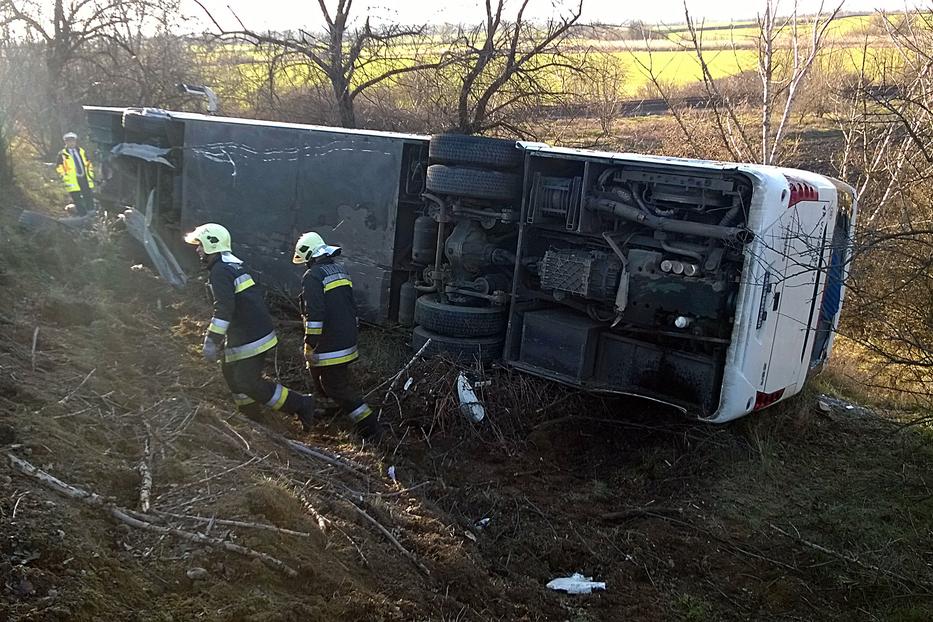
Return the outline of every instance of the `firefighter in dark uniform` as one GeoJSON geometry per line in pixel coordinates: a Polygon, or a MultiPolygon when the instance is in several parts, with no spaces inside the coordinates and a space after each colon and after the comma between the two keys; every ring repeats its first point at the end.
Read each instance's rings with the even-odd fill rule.
{"type": "Polygon", "coordinates": [[[357,434],[365,440],[377,442],[382,438],[382,428],[372,410],[363,400],[349,366],[359,356],[357,344],[358,324],[351,280],[342,263],[336,260],[342,248],[328,245],[316,232],[307,232],[297,240],[293,262],[298,265],[306,263],[307,269],[303,276],[302,293],[299,300],[305,325],[304,356],[316,386],[322,395],[335,400],[353,422],[357,434]]]}
{"type": "Polygon", "coordinates": [[[267,353],[274,349],[278,341],[262,293],[241,260],[231,253],[230,233],[220,224],[208,223],[200,226],[185,236],[185,242],[197,246],[199,256],[209,271],[209,289],[213,300],[214,312],[203,342],[203,357],[211,363],[223,359],[222,370],[226,382],[240,411],[254,418],[261,412],[262,405],[274,410],[297,415],[305,430],[309,429],[314,417],[314,398],[265,379],[263,373],[267,353]]]}

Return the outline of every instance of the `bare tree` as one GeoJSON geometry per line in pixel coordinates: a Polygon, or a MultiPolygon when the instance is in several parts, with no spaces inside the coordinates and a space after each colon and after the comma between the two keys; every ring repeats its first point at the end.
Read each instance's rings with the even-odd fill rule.
{"type": "Polygon", "coordinates": [[[553,79],[556,71],[581,72],[585,58],[572,58],[566,48],[573,27],[580,18],[583,2],[578,0],[567,13],[553,17],[540,27],[524,16],[530,0],[522,0],[512,20],[504,18],[505,0],[485,0],[486,17],[483,23],[471,29],[459,29],[447,68],[457,76],[459,83],[456,102],[456,120],[452,129],[461,133],[472,134],[503,127],[522,133],[510,117],[517,110],[530,105],[537,105],[568,94],[557,89],[553,79]]]}
{"type": "MultiPolygon", "coordinates": [[[[724,80],[714,76],[711,66],[711,54],[703,42],[703,22],[697,23],[685,0],[686,39],[675,42],[695,56],[700,70],[701,86],[705,99],[703,106],[714,126],[716,135],[729,159],[775,165],[781,161],[793,113],[801,91],[818,57],[825,47],[828,28],[839,15],[842,3],[826,13],[822,3],[815,15],[806,18],[798,14],[797,2],[793,4],[790,15],[778,16],[779,0],[764,0],[764,7],[757,19],[756,46],[758,59],[756,68],[760,89],[743,97],[731,96],[724,88],[724,80]],[[751,105],[757,108],[761,129],[757,138],[742,117],[751,105]]],[[[648,63],[639,61],[658,93],[674,112],[685,140],[695,145],[694,129],[684,119],[678,101],[663,87],[659,69],[648,63]]],[[[737,53],[741,45],[732,37],[730,52],[737,53]]],[[[651,42],[646,39],[645,44],[651,50],[651,42]]],[[[714,54],[723,54],[723,50],[717,49],[714,54]]]]}
{"type": "Polygon", "coordinates": [[[933,393],[933,314],[929,311],[933,292],[933,109],[933,22],[928,12],[919,10],[905,14],[881,14],[884,40],[870,34],[864,39],[858,75],[836,88],[837,121],[846,141],[838,162],[841,175],[854,181],[861,198],[860,237],[849,287],[851,299],[843,333],[862,347],[874,363],[875,385],[887,389],[893,389],[929,404],[933,393]]]}
{"type": "Polygon", "coordinates": [[[106,36],[88,46],[79,57],[84,71],[94,77],[88,91],[101,103],[117,103],[142,106],[166,106],[181,105],[185,97],[176,90],[177,83],[199,82],[196,54],[189,45],[199,42],[174,34],[181,21],[174,12],[175,2],[166,3],[128,3],[114,8],[124,16],[106,36]]]}
{"type": "Polygon", "coordinates": [[[9,187],[13,179],[13,162],[7,122],[6,116],[0,110],[0,187],[9,187]]]}
{"type": "Polygon", "coordinates": [[[782,19],[777,17],[778,0],[765,0],[764,12],[758,15],[757,45],[758,49],[758,74],[762,83],[761,98],[761,150],[760,163],[771,164],[776,161],[800,87],[808,75],[823,45],[828,28],[838,16],[842,6],[842,1],[828,15],[824,15],[823,2],[809,24],[810,31],[806,41],[802,41],[800,20],[798,16],[798,6],[795,1],[790,17],[782,19]],[[780,47],[780,39],[789,36],[791,62],[776,62],[780,47]],[[773,127],[773,117],[777,109],[781,110],[777,126],[773,127]],[[779,66],[785,68],[779,75],[779,66]]]}
{"type": "Polygon", "coordinates": [[[153,15],[163,19],[177,9],[177,0],[31,0],[0,0],[0,24],[14,26],[21,35],[17,44],[39,52],[43,61],[43,73],[32,78],[41,78],[41,90],[33,95],[43,102],[42,111],[45,122],[41,132],[34,136],[34,143],[49,155],[62,130],[69,128],[78,120],[74,106],[90,94],[99,78],[103,60],[100,53],[126,41],[126,29],[135,30],[141,38],[142,24],[153,15]],[[87,71],[78,70],[82,64],[87,71]]]}
{"type": "Polygon", "coordinates": [[[575,98],[588,114],[598,121],[602,139],[611,137],[615,121],[619,118],[625,97],[624,89],[628,73],[626,68],[613,53],[598,52],[589,55],[586,70],[574,74],[570,86],[575,98]]]}
{"type": "Polygon", "coordinates": [[[352,0],[339,0],[332,11],[324,0],[318,0],[318,6],[325,23],[324,32],[320,33],[299,29],[296,34],[261,33],[250,29],[234,14],[239,28],[227,29],[199,0],[195,0],[209,18],[222,38],[247,42],[256,45],[271,45],[279,50],[277,57],[280,61],[295,56],[303,58],[314,68],[324,74],[329,81],[338,112],[340,124],[345,127],[357,127],[355,100],[370,88],[410,73],[439,67],[444,61],[440,58],[428,60],[423,56],[411,52],[411,47],[420,45],[427,28],[423,25],[412,27],[393,25],[373,26],[368,16],[360,26],[353,27],[352,0]]]}

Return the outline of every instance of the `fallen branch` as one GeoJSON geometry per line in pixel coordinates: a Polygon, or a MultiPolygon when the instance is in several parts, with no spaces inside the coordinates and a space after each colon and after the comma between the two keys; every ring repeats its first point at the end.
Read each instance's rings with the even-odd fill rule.
{"type": "Polygon", "coordinates": [[[47,473],[27,462],[7,452],[7,457],[13,467],[21,472],[38,480],[48,487],[68,497],[82,501],[89,505],[97,507],[104,507],[108,505],[106,499],[94,493],[70,485],[47,473]]]}
{"type": "Polygon", "coordinates": [[[245,462],[215,474],[173,488],[157,496],[157,500],[164,498],[181,490],[207,482],[244,467],[259,461],[265,460],[270,454],[263,457],[254,456],[245,462]]]}
{"type": "Polygon", "coordinates": [[[226,519],[173,513],[158,510],[154,510],[155,514],[174,518],[212,524],[271,531],[301,537],[311,537],[312,533],[296,531],[267,524],[226,519]]]}
{"type": "Polygon", "coordinates": [[[910,584],[929,590],[933,589],[933,586],[918,580],[879,567],[873,564],[863,562],[850,555],[844,554],[805,539],[798,535],[792,534],[774,525],[769,523],[769,526],[775,531],[803,545],[842,561],[848,562],[866,570],[891,577],[903,583],[910,584]]]}
{"type": "Polygon", "coordinates": [[[218,417],[219,420],[244,444],[247,452],[251,454],[251,449],[249,444],[244,437],[237,432],[235,428],[229,424],[226,420],[218,417]]]}
{"type": "Polygon", "coordinates": [[[200,544],[222,549],[248,557],[260,560],[275,569],[283,572],[293,578],[298,575],[297,571],[278,559],[267,554],[228,541],[210,537],[197,532],[190,532],[176,528],[159,526],[132,516],[125,509],[110,505],[107,509],[115,518],[131,526],[161,534],[168,534],[200,544]]]}
{"type": "Polygon", "coordinates": [[[84,385],[96,371],[96,367],[89,372],[73,391],[72,391],[58,402],[61,405],[63,405],[81,389],[84,385]]]}
{"type": "MultiPolygon", "coordinates": [[[[301,501],[304,508],[311,516],[315,518],[318,527],[321,532],[326,534],[331,521],[322,515],[305,496],[301,489],[294,489],[295,492],[301,501]]],[[[308,483],[306,482],[299,487],[303,488],[308,483]]]]}
{"type": "Polygon", "coordinates": [[[433,339],[429,338],[426,341],[410,360],[392,379],[388,389],[382,401],[385,403],[389,396],[393,391],[397,382],[413,364],[416,360],[420,358],[423,353],[431,343],[433,339]]]}
{"type": "Polygon", "coordinates": [[[665,518],[668,516],[682,516],[683,510],[679,508],[657,507],[648,506],[645,507],[606,513],[600,516],[601,520],[612,522],[621,522],[632,519],[639,518],[665,518]]]}
{"type": "Polygon", "coordinates": [[[32,371],[35,371],[36,367],[36,356],[37,346],[39,331],[39,326],[36,326],[34,330],[32,339],[31,356],[31,363],[32,371]]]}
{"type": "Polygon", "coordinates": [[[416,568],[426,576],[430,576],[430,571],[409,551],[380,523],[351,500],[341,496],[345,500],[364,518],[379,530],[398,550],[416,566],[416,568]]]}
{"type": "Polygon", "coordinates": [[[367,493],[367,494],[384,498],[399,496],[406,494],[423,487],[434,483],[430,480],[428,480],[404,489],[396,491],[385,493],[367,493]]]}
{"type": "Polygon", "coordinates": [[[234,415],[239,419],[245,422],[251,427],[268,438],[305,457],[312,458],[343,469],[360,477],[368,479],[364,467],[338,455],[330,454],[324,451],[290,439],[253,420],[241,415],[234,415]]]}
{"type": "MultiPolygon", "coordinates": [[[[567,391],[567,393],[560,398],[545,405],[535,410],[535,414],[539,414],[552,408],[557,405],[582,394],[586,394],[589,392],[583,391],[567,391]]],[[[550,421],[557,422],[561,422],[564,418],[552,420],[550,421]]],[[[548,423],[547,421],[543,423],[548,423]]]]}
{"type": "Polygon", "coordinates": [[[389,393],[391,393],[400,377],[406,372],[423,353],[433,340],[429,338],[402,369],[398,371],[395,375],[379,384],[364,395],[364,398],[369,396],[376,391],[388,383],[391,383],[383,401],[384,402],[388,399],[389,393]]]}
{"type": "Polygon", "coordinates": [[[192,422],[200,410],[201,406],[199,403],[194,409],[182,422],[176,429],[168,434],[167,444],[169,445],[173,444],[192,422]]]}
{"type": "Polygon", "coordinates": [[[148,513],[150,508],[150,500],[151,490],[153,482],[152,473],[151,442],[152,432],[149,422],[144,420],[144,424],[146,429],[146,436],[144,443],[143,455],[138,466],[141,478],[139,498],[139,507],[141,512],[148,513]]]}
{"type": "Polygon", "coordinates": [[[264,553],[226,541],[206,536],[200,533],[156,525],[143,519],[147,516],[115,505],[95,493],[72,486],[45,472],[28,462],[8,453],[7,457],[13,467],[24,474],[30,476],[63,495],[83,502],[88,505],[102,509],[119,521],[134,527],[157,533],[168,534],[197,543],[225,550],[262,561],[274,569],[284,572],[291,577],[297,577],[297,571],[278,559],[264,553]]]}
{"type": "Polygon", "coordinates": [[[693,523],[685,521],[675,517],[661,513],[656,513],[645,507],[644,517],[650,517],[670,522],[672,524],[691,529],[710,538],[719,542],[740,554],[767,562],[790,571],[796,572],[800,572],[800,569],[790,564],[764,556],[760,553],[746,549],[741,547],[731,540],[699,526],[693,523]]]}
{"type": "Polygon", "coordinates": [[[347,463],[342,460],[313,449],[302,443],[283,437],[285,444],[290,448],[300,454],[311,457],[324,462],[344,469],[355,474],[365,476],[361,471],[361,467],[347,463]]]}

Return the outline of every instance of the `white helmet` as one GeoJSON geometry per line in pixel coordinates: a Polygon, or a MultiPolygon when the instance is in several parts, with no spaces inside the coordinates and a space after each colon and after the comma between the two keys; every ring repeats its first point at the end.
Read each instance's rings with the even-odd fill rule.
{"type": "Polygon", "coordinates": [[[311,260],[325,256],[331,256],[339,252],[342,249],[339,247],[327,245],[319,234],[315,232],[306,232],[300,236],[296,244],[293,259],[293,263],[299,265],[307,262],[311,260]]]}
{"type": "Polygon", "coordinates": [[[63,135],[63,140],[67,140],[72,139],[76,140],[78,138],[76,133],[74,132],[68,132],[63,135]]]}

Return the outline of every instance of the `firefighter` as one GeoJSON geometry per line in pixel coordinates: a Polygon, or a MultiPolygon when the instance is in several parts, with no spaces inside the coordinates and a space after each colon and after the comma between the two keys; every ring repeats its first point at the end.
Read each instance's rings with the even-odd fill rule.
{"type": "Polygon", "coordinates": [[[262,406],[296,415],[306,431],[310,429],[314,415],[314,398],[265,379],[263,375],[266,356],[277,344],[277,337],[261,291],[241,260],[232,254],[230,233],[222,226],[213,222],[199,226],[185,236],[184,241],[197,247],[198,255],[209,271],[208,288],[213,299],[214,313],[203,341],[203,356],[210,363],[223,359],[222,372],[239,410],[254,419],[260,414],[262,406]]]}
{"type": "Polygon", "coordinates": [[[359,357],[357,345],[358,324],[351,280],[342,263],[336,260],[342,251],[340,247],[327,245],[318,233],[308,232],[300,236],[296,244],[293,263],[306,265],[299,302],[305,324],[304,356],[316,386],[322,395],[335,400],[353,422],[357,434],[366,441],[378,442],[382,436],[382,428],[372,410],[363,400],[349,366],[359,357]]]}
{"type": "Polygon", "coordinates": [[[77,145],[77,135],[73,132],[69,132],[63,135],[65,146],[58,155],[56,170],[64,183],[66,190],[70,195],[78,215],[82,216],[95,210],[93,197],[94,179],[93,164],[88,160],[85,150],[77,145]]]}

